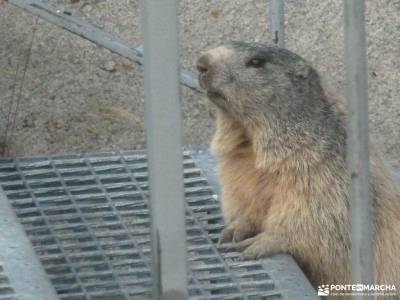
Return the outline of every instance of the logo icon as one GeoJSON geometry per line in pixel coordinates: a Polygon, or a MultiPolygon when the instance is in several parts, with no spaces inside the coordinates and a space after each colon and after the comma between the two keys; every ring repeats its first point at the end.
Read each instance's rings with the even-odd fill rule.
{"type": "Polygon", "coordinates": [[[330,285],[321,285],[319,286],[318,287],[318,296],[329,296],[330,291],[329,286],[330,285]]]}
{"type": "Polygon", "coordinates": [[[363,284],[357,284],[354,290],[358,292],[363,292],[364,288],[363,284]]]}

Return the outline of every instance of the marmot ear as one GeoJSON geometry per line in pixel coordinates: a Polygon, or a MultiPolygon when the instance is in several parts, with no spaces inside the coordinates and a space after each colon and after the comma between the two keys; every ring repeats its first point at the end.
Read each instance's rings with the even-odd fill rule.
{"type": "Polygon", "coordinates": [[[306,63],[301,61],[302,62],[298,62],[295,66],[295,71],[294,69],[295,76],[301,79],[303,79],[308,78],[311,72],[312,72],[312,68],[306,63]]]}

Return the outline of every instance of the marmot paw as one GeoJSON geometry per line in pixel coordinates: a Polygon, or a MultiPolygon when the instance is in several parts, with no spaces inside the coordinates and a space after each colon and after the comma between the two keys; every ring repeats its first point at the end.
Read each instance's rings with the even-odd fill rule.
{"type": "Polygon", "coordinates": [[[239,242],[251,237],[254,236],[255,233],[253,228],[249,223],[245,222],[234,222],[231,224],[226,228],[222,231],[219,241],[219,244],[223,243],[232,242],[239,242]]]}
{"type": "Polygon", "coordinates": [[[245,240],[239,243],[237,243],[231,246],[231,249],[237,251],[243,251],[239,259],[245,260],[260,259],[258,258],[271,256],[271,255],[284,252],[282,247],[283,245],[281,241],[276,239],[265,233],[262,233],[256,236],[245,240]]]}

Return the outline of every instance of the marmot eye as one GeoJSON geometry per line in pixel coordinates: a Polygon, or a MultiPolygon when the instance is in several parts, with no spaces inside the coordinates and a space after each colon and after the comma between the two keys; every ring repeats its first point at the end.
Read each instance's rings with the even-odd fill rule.
{"type": "Polygon", "coordinates": [[[246,63],[246,65],[247,67],[260,68],[264,66],[266,62],[266,58],[256,57],[251,59],[246,63]]]}

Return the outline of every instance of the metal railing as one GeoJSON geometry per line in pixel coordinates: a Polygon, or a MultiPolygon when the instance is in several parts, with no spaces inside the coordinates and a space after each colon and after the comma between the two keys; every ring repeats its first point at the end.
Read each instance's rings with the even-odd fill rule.
{"type": "MultiPolygon", "coordinates": [[[[348,106],[347,129],[347,160],[348,170],[351,180],[349,193],[350,197],[350,215],[352,250],[352,279],[354,284],[373,284],[373,257],[372,200],[370,194],[369,157],[368,111],[367,53],[365,26],[365,5],[364,0],[344,0],[345,42],[345,61],[347,78],[346,93],[348,106]]],[[[362,296],[354,296],[355,299],[371,299],[374,297],[362,296]]]]}
{"type": "MultiPolygon", "coordinates": [[[[147,143],[148,147],[153,219],[152,231],[153,241],[153,274],[155,295],[155,299],[187,299],[185,230],[181,146],[181,125],[179,81],[190,88],[200,91],[196,75],[186,70],[179,70],[177,18],[177,0],[141,0],[141,11],[144,42],[144,59],[142,48],[124,42],[102,30],[54,8],[40,0],[8,0],[8,2],[43,18],[107,49],[140,64],[144,63],[147,143]]],[[[369,182],[368,119],[367,64],[364,15],[365,7],[364,0],[344,0],[345,30],[345,56],[347,80],[346,92],[348,103],[348,146],[347,155],[350,178],[352,257],[352,274],[354,283],[373,283],[373,264],[371,204],[369,182]]],[[[284,0],[270,0],[270,24],[273,42],[282,48],[285,44],[284,19],[284,0]]]]}
{"type": "Polygon", "coordinates": [[[180,101],[177,8],[177,1],[173,0],[153,1],[143,0],[140,2],[144,48],[145,110],[149,172],[152,224],[153,289],[155,299],[161,299],[180,300],[187,299],[187,287],[185,209],[183,182],[182,138],[180,101]]]}
{"type": "Polygon", "coordinates": [[[273,43],[280,47],[285,47],[285,35],[284,12],[284,1],[282,0],[270,0],[269,21],[270,27],[271,39],[273,43]]]}
{"type": "MultiPolygon", "coordinates": [[[[8,0],[8,3],[23,9],[30,13],[66,30],[85,39],[109,50],[114,53],[126,58],[141,65],[143,62],[143,50],[141,45],[136,46],[130,43],[128,43],[109,33],[99,28],[72,15],[67,11],[60,10],[40,0],[8,0]]],[[[196,74],[184,69],[180,69],[180,79],[181,83],[190,88],[199,91],[201,91],[198,83],[196,74]]]]}

